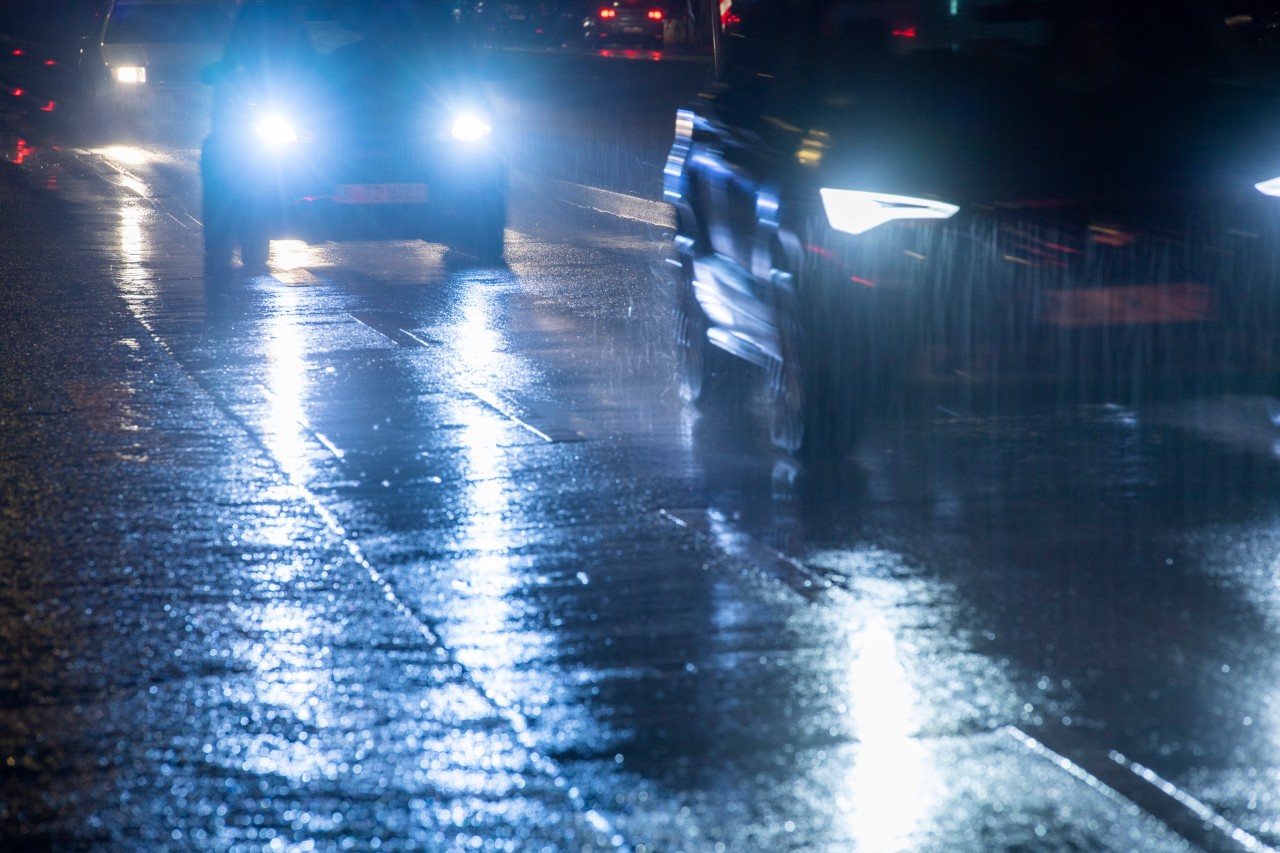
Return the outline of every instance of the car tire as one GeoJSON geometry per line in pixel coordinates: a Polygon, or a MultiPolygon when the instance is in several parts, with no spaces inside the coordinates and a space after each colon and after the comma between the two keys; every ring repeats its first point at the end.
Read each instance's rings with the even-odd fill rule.
{"type": "Polygon", "coordinates": [[[775,268],[771,275],[778,296],[776,306],[779,357],[770,362],[768,373],[770,440],[777,449],[787,454],[799,456],[814,447],[814,404],[813,369],[809,352],[809,344],[801,315],[801,309],[791,274],[775,268]]]}
{"type": "Polygon", "coordinates": [[[251,217],[241,226],[239,242],[242,267],[246,273],[257,274],[267,270],[270,247],[270,239],[265,228],[260,221],[251,217]]]}
{"type": "Polygon", "coordinates": [[[203,232],[205,269],[212,273],[224,273],[230,269],[235,242],[231,206],[225,199],[210,190],[206,183],[202,203],[203,232]]]}
{"type": "Polygon", "coordinates": [[[676,303],[676,355],[677,381],[681,397],[686,403],[696,404],[705,400],[711,391],[712,362],[718,349],[709,342],[707,335],[710,324],[695,296],[693,274],[693,259],[686,256],[681,259],[681,270],[676,303]]]}
{"type": "Polygon", "coordinates": [[[778,265],[770,272],[774,295],[779,357],[771,362],[768,373],[770,439],[776,449],[799,460],[838,457],[854,445],[869,413],[884,406],[889,398],[897,356],[885,350],[885,329],[878,328],[863,296],[822,266],[817,256],[806,253],[805,259],[789,260],[784,266],[800,270],[797,275],[778,265]]]}

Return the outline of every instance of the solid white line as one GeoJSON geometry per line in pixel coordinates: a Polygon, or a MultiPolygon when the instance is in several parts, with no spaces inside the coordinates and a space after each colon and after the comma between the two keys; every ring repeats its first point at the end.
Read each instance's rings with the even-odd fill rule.
{"type": "MultiPolygon", "coordinates": [[[[1206,825],[1220,832],[1223,836],[1251,853],[1277,853],[1276,849],[1267,845],[1243,829],[1231,823],[1194,797],[1136,762],[1132,762],[1116,751],[1109,751],[1108,758],[1133,773],[1136,780],[1152,786],[1185,808],[1206,825]]],[[[1177,833],[1173,825],[1105,782],[1071,759],[1054,750],[1015,726],[1007,725],[998,730],[1016,740],[1033,753],[1047,759],[1070,775],[1106,796],[1131,805],[1152,818],[1161,822],[1177,833]]]]}
{"type": "Polygon", "coordinates": [[[1139,763],[1129,759],[1119,752],[1109,751],[1109,758],[1116,763],[1133,773],[1143,781],[1154,786],[1189,810],[1199,818],[1237,842],[1246,850],[1261,853],[1278,853],[1275,849],[1241,828],[1233,824],[1215,812],[1207,805],[1193,796],[1139,763]]]}

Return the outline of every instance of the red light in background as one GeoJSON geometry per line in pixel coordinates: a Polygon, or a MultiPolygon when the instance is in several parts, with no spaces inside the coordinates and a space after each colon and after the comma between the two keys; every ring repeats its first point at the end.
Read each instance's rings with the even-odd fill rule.
{"type": "Polygon", "coordinates": [[[15,49],[12,51],[12,55],[17,56],[22,56],[25,52],[21,49],[15,49]]]}
{"type": "Polygon", "coordinates": [[[600,18],[607,19],[616,17],[616,12],[614,9],[606,8],[601,9],[599,14],[600,18]]]}
{"type": "Polygon", "coordinates": [[[52,101],[48,101],[46,105],[40,108],[43,112],[50,112],[54,111],[57,102],[50,100],[52,101]]]}
{"type": "Polygon", "coordinates": [[[52,66],[56,65],[56,61],[52,59],[51,59],[44,61],[44,65],[48,66],[52,66]]]}
{"type": "Polygon", "coordinates": [[[896,37],[915,38],[917,34],[914,26],[912,26],[902,29],[893,30],[892,35],[896,37]]]}
{"type": "Polygon", "coordinates": [[[662,20],[663,14],[661,10],[654,9],[648,12],[648,18],[652,20],[662,20]]]}
{"type": "Polygon", "coordinates": [[[24,90],[20,88],[16,88],[12,90],[13,97],[22,97],[24,93],[24,90]]]}

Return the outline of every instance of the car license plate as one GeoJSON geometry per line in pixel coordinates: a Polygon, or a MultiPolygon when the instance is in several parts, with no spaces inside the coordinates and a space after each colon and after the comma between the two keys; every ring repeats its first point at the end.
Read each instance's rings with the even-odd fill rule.
{"type": "Polygon", "coordinates": [[[643,33],[643,28],[639,26],[627,26],[623,28],[623,32],[628,34],[639,33],[643,33]]]}
{"type": "Polygon", "coordinates": [[[1212,319],[1214,312],[1213,294],[1209,287],[1193,283],[1173,283],[1161,285],[1139,285],[1048,291],[1042,318],[1046,324],[1065,327],[1093,327],[1102,326],[1201,322],[1212,319]]]}
{"type": "Polygon", "coordinates": [[[427,186],[421,183],[377,183],[375,184],[344,184],[339,186],[333,200],[340,204],[406,204],[427,202],[427,186]]]}

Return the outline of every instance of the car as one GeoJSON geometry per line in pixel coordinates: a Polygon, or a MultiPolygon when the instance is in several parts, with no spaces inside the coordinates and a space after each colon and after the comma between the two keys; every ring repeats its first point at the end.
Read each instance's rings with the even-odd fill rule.
{"type": "Polygon", "coordinates": [[[1273,0],[1216,0],[1215,8],[1232,32],[1238,36],[1246,50],[1254,53],[1264,61],[1275,62],[1280,55],[1280,4],[1273,0]]]}
{"type": "Polygon", "coordinates": [[[555,0],[479,0],[468,9],[469,22],[483,44],[496,47],[556,47],[567,41],[572,28],[577,24],[576,16],[572,14],[573,5],[555,0]]]}
{"type": "Polygon", "coordinates": [[[244,269],[263,269],[272,239],[293,238],[314,242],[357,239],[418,239],[438,241],[489,264],[502,258],[508,178],[505,162],[494,141],[494,116],[477,59],[446,5],[398,0],[275,0],[244,4],[221,59],[205,72],[214,89],[212,127],[201,148],[205,255],[212,270],[227,269],[237,246],[244,269]]]}
{"type": "Polygon", "coordinates": [[[1133,404],[1156,397],[1235,389],[1280,391],[1280,215],[1280,98],[1238,51],[1222,20],[1191,0],[948,3],[925,0],[815,0],[807,16],[776,0],[738,0],[727,17],[720,81],[677,112],[663,194],[674,210],[675,309],[681,391],[694,405],[738,392],[741,362],[763,368],[771,439],[786,454],[821,456],[847,448],[868,419],[913,399],[962,401],[976,411],[1029,398],[1133,404]]]}
{"type": "Polygon", "coordinates": [[[100,132],[106,124],[120,130],[142,123],[202,120],[209,113],[209,93],[201,81],[201,70],[219,57],[232,23],[224,5],[214,0],[112,0],[90,34],[81,41],[79,64],[87,117],[100,132]]]}
{"type": "Polygon", "coordinates": [[[653,0],[602,0],[591,5],[583,21],[583,34],[587,46],[593,48],[623,46],[630,46],[660,50],[664,44],[664,29],[668,15],[664,4],[653,0]]]}

